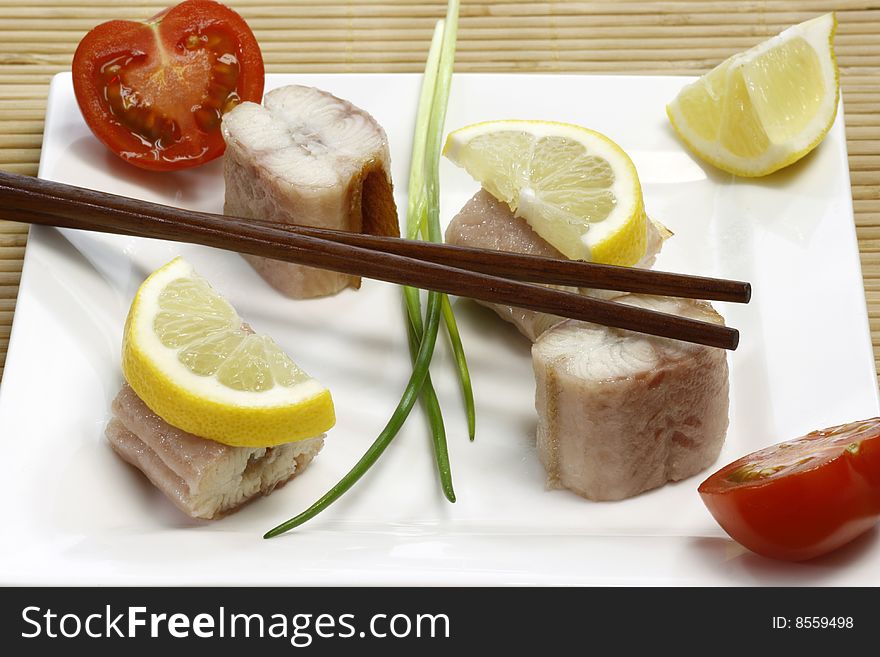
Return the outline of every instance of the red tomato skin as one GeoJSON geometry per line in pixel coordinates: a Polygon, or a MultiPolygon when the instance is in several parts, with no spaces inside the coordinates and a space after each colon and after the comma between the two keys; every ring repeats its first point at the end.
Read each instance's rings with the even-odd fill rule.
{"type": "Polygon", "coordinates": [[[144,169],[162,171],[195,167],[219,157],[225,149],[225,143],[218,129],[214,135],[184,134],[178,151],[191,151],[180,158],[174,150],[168,154],[174,159],[155,158],[145,147],[142,141],[115,118],[104,99],[104,91],[100,76],[100,67],[112,57],[133,51],[151,54],[156,50],[157,38],[167,45],[186,30],[214,27],[224,30],[236,41],[239,72],[236,89],[242,101],[261,102],[264,85],[264,67],[259,45],[247,24],[236,12],[213,0],[187,0],[181,4],[164,10],[145,22],[115,20],[98,25],[85,36],[79,44],[73,58],[72,73],[75,95],[85,121],[95,136],[113,152],[127,162],[144,169]]]}
{"type": "Polygon", "coordinates": [[[836,456],[819,462],[809,469],[744,485],[738,485],[723,481],[731,472],[750,461],[750,454],[718,471],[701,484],[699,492],[704,503],[721,526],[733,539],[754,552],[774,559],[800,561],[811,559],[839,548],[873,527],[880,517],[880,428],[874,434],[861,440],[858,454],[852,454],[842,446],[836,456]]]}

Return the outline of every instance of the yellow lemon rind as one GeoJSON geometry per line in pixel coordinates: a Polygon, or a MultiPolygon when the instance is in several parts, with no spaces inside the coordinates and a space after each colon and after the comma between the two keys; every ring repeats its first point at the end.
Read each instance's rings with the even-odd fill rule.
{"type": "Polygon", "coordinates": [[[647,246],[647,217],[643,208],[638,211],[639,216],[632,219],[623,226],[615,239],[606,240],[594,246],[591,250],[591,261],[606,264],[616,264],[622,266],[633,266],[641,260],[645,253],[647,246]]]}
{"type": "Polygon", "coordinates": [[[248,407],[232,406],[201,397],[178,385],[152,364],[153,363],[135,348],[126,350],[123,359],[123,375],[135,392],[154,413],[173,426],[197,436],[232,446],[249,447],[269,447],[316,437],[332,428],[335,423],[335,410],[330,392],[324,389],[314,396],[288,406],[264,407],[248,407]]]}

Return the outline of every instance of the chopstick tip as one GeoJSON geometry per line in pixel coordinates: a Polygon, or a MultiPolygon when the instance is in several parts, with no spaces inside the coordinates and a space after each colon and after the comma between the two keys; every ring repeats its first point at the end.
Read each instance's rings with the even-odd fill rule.
{"type": "Polygon", "coordinates": [[[737,329],[731,328],[729,332],[729,339],[726,348],[734,352],[738,347],[739,343],[740,335],[739,331],[737,329]]]}

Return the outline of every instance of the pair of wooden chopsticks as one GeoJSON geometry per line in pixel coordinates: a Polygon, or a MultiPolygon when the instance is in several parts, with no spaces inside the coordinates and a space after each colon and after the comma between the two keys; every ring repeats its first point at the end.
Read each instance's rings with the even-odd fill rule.
{"type": "Polygon", "coordinates": [[[700,277],[407,240],[248,220],[241,218],[190,211],[0,171],[0,219],[13,221],[193,243],[296,263],[496,303],[503,304],[699,344],[735,350],[740,336],[735,329],[544,287],[538,283],[606,289],[649,294],[747,303],[752,293],[748,282],[700,277]]]}

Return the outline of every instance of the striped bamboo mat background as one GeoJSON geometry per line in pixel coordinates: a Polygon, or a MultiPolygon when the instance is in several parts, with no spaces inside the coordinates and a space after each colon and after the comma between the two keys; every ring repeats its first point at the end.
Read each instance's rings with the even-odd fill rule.
{"type": "MultiPolygon", "coordinates": [[[[612,73],[703,74],[727,56],[746,48],[796,22],[835,9],[840,23],[835,43],[846,107],[848,147],[859,241],[876,361],[880,361],[880,12],[878,2],[817,0],[724,2],[699,0],[670,2],[615,1],[595,2],[538,2],[523,0],[480,2],[463,1],[456,71],[604,72],[612,73]]],[[[261,44],[269,72],[418,72],[422,68],[434,21],[445,12],[445,0],[225,0],[248,20],[261,44]]],[[[0,0],[0,169],[36,175],[48,82],[54,73],[69,69],[72,53],[83,34],[95,24],[113,18],[146,18],[175,0],[0,0]]],[[[0,377],[7,347],[26,239],[26,227],[0,222],[0,377]]]]}

